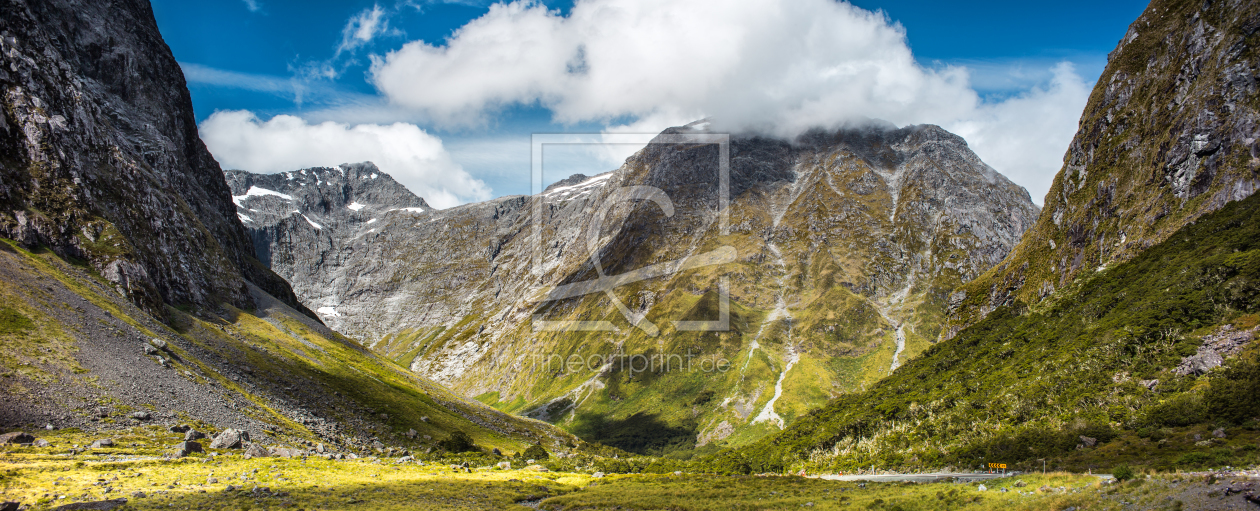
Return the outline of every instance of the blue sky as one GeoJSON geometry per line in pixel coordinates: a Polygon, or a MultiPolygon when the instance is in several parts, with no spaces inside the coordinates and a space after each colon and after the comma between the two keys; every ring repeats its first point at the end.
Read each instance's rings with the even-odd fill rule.
{"type": "MultiPolygon", "coordinates": [[[[371,159],[438,207],[528,191],[530,132],[652,131],[702,115],[728,120],[730,130],[757,129],[787,136],[809,125],[836,124],[853,117],[881,117],[899,124],[934,122],[963,135],[984,160],[1029,189],[1038,203],[1057,168],[1090,87],[1105,64],[1105,57],[1146,4],[1134,1],[1033,3],[855,0],[853,8],[827,0],[793,0],[789,9],[764,0],[718,2],[722,13],[698,0],[659,3],[598,0],[493,7],[487,2],[214,0],[198,2],[153,0],[154,12],[166,42],[185,69],[204,139],[223,165],[270,173],[345,158],[371,159]]],[[[600,154],[581,165],[548,173],[548,182],[572,170],[609,171],[624,154],[600,154]]]]}

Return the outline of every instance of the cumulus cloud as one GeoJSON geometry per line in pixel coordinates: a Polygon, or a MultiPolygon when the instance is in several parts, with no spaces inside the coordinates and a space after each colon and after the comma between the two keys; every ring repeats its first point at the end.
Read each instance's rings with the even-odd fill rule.
{"type": "MultiPolygon", "coordinates": [[[[369,79],[393,105],[416,111],[442,126],[474,126],[486,123],[499,110],[515,106],[542,105],[562,124],[595,121],[626,128],[659,128],[662,121],[681,122],[712,116],[715,129],[793,136],[809,127],[834,127],[860,117],[884,119],[900,125],[923,123],[965,127],[977,136],[1017,146],[1013,150],[985,149],[1000,160],[1006,154],[1035,154],[1017,147],[1021,144],[1061,143],[1060,156],[1075,128],[1045,136],[1045,131],[1063,127],[1057,120],[1043,124],[1019,116],[1057,108],[1074,119],[1085,105],[1071,81],[1081,82],[1070,69],[1057,72],[1051,84],[994,104],[984,103],[971,84],[968,69],[960,66],[925,67],[917,62],[907,43],[904,29],[883,15],[831,0],[688,0],[578,0],[566,16],[539,3],[523,0],[491,6],[485,15],[464,25],[439,45],[417,40],[373,60],[369,79]]],[[[1044,190],[1032,190],[1038,199],[1044,190]]]]}
{"type": "Polygon", "coordinates": [[[200,124],[201,138],[222,166],[262,173],[274,173],[318,166],[333,166],[348,162],[371,161],[435,207],[444,208],[467,202],[490,199],[491,191],[483,181],[473,178],[458,164],[453,161],[440,140],[412,124],[396,123],[389,125],[367,124],[352,125],[329,121],[313,125],[298,117],[280,114],[265,122],[249,111],[218,111],[200,124]]]}
{"type": "Polygon", "coordinates": [[[532,2],[493,5],[485,15],[460,28],[440,47],[417,40],[374,60],[371,72],[376,87],[398,105],[425,111],[440,122],[467,122],[503,106],[539,102],[553,111],[560,122],[668,115],[694,118],[714,114],[725,124],[789,132],[819,125],[831,125],[854,116],[878,117],[900,123],[926,116],[955,116],[979,101],[962,69],[930,70],[918,65],[906,43],[904,30],[881,15],[830,0],[748,0],[737,3],[713,0],[580,0],[566,17],[532,2]]]}

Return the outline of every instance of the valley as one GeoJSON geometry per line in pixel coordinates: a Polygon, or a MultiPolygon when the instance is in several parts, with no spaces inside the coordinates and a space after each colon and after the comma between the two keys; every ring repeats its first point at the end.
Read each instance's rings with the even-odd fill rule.
{"type": "MultiPolygon", "coordinates": [[[[254,238],[276,259],[309,258],[305,265],[272,266],[295,282],[304,302],[336,329],[365,338],[370,347],[426,376],[505,411],[545,419],[571,431],[587,431],[591,440],[639,452],[687,443],[741,445],[777,429],[830,397],[872,384],[938,337],[948,290],[1001,259],[1038,212],[1024,191],[978,160],[962,140],[932,125],[899,129],[876,123],[828,133],[814,132],[793,143],[755,138],[732,140],[730,232],[723,234],[715,216],[703,210],[715,206],[715,153],[704,147],[650,145],[613,173],[535,196],[506,198],[444,210],[409,211],[406,203],[367,199],[377,184],[349,166],[266,176],[275,190],[251,196],[257,177],[233,171],[229,181],[254,238]],[[558,332],[533,330],[532,321],[605,320],[624,314],[596,295],[547,302],[536,298],[547,286],[585,281],[596,275],[579,241],[556,237],[556,251],[535,252],[528,231],[534,208],[544,211],[544,235],[588,232],[590,213],[621,186],[652,185],[673,199],[673,218],[637,206],[613,206],[600,231],[599,262],[608,274],[631,272],[646,263],[688,256],[726,245],[735,250],[734,263],[685,271],[620,286],[615,295],[660,331],[658,336],[622,321],[617,332],[558,332]],[[665,370],[636,375],[590,363],[578,372],[541,372],[530,364],[544,358],[639,356],[700,356],[740,367],[736,374],[687,375],[665,370]],[[729,292],[732,330],[725,333],[686,333],[668,325],[677,320],[711,318],[721,288],[729,292]],[[643,438],[616,440],[616,434],[582,417],[596,415],[611,421],[651,416],[658,427],[643,438]],[[548,269],[541,283],[532,281],[533,263],[548,269]],[[332,248],[315,252],[297,249],[313,244],[332,248]],[[471,240],[493,238],[489,249],[471,240]],[[384,268],[381,261],[410,261],[384,268]]],[[[702,133],[683,126],[668,133],[702,133]]]]}
{"type": "MultiPolygon", "coordinates": [[[[350,18],[329,61],[286,62],[289,78],[222,70],[175,57],[188,41],[158,25],[187,17],[186,5],[146,1],[11,0],[0,7],[0,511],[95,509],[1019,509],[1254,509],[1260,502],[1260,102],[1260,4],[1254,0],[1150,1],[1105,60],[1041,207],[1025,186],[1042,155],[1018,144],[998,152],[984,123],[1032,104],[1044,107],[1007,130],[1048,130],[1056,114],[1039,101],[1064,91],[1069,66],[1056,66],[1054,84],[1005,97],[983,94],[965,66],[919,64],[897,19],[842,2],[775,4],[787,20],[809,7],[867,29],[840,45],[821,32],[780,37],[840,53],[869,35],[894,49],[827,67],[798,64],[790,70],[857,98],[855,109],[834,110],[831,95],[790,99],[815,81],[759,83],[751,71],[697,79],[689,60],[660,102],[668,106],[684,88],[754,91],[753,96],[713,94],[704,107],[630,111],[587,81],[608,72],[606,46],[581,44],[639,6],[581,0],[566,10],[530,3],[465,6],[377,5],[350,18]],[[548,112],[556,141],[592,125],[608,138],[650,125],[652,143],[591,149],[589,160],[531,148],[529,194],[496,195],[462,166],[523,167],[494,129],[529,125],[548,112]],[[482,14],[450,29],[444,44],[413,39],[398,21],[421,12],[428,23],[461,9],[482,14]],[[296,109],[264,121],[250,111],[193,111],[250,94],[291,97],[296,109]],[[451,66],[411,85],[431,95],[399,98],[393,72],[407,58],[451,66]],[[485,54],[496,68],[528,67],[528,94],[512,79],[461,76],[485,54]],[[879,64],[871,91],[844,72],[879,64]],[[506,42],[521,48],[513,59],[494,52],[506,42]],[[491,93],[485,110],[460,101],[491,93]],[[574,112],[600,104],[599,122],[574,112]],[[339,89],[361,69],[366,83],[339,89]],[[377,123],[345,124],[342,114],[377,123]]],[[[273,0],[231,5],[257,23],[291,18],[290,5],[273,0]]],[[[747,47],[712,62],[765,60],[747,47]]],[[[638,21],[651,24],[677,14],[673,5],[638,21]]],[[[682,45],[654,56],[664,62],[695,49],[682,45]]],[[[759,33],[734,29],[730,44],[759,33]]],[[[630,42],[640,30],[610,31],[630,42]]]]}

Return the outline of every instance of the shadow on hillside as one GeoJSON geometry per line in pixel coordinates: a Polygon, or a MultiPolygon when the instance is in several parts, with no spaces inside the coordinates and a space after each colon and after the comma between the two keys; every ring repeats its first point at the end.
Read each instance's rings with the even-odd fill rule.
{"type": "Polygon", "coordinates": [[[596,413],[580,413],[575,417],[572,432],[587,441],[596,442],[637,454],[664,455],[678,451],[689,451],[694,448],[696,436],[696,425],[692,423],[672,425],[659,418],[658,414],[637,413],[621,420],[613,420],[596,413]]]}

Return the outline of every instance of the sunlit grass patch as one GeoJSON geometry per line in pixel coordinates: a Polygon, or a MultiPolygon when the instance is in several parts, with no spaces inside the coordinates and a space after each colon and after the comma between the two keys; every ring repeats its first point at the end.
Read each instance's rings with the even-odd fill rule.
{"type": "Polygon", "coordinates": [[[646,510],[651,509],[690,510],[746,510],[811,508],[816,509],[902,509],[906,510],[1003,509],[1058,509],[1086,502],[1089,497],[1085,490],[1097,487],[1099,478],[1068,474],[1032,475],[975,483],[940,482],[936,483],[874,483],[840,482],[798,477],[722,476],[683,474],[679,475],[634,475],[614,476],[593,482],[582,490],[542,501],[539,509],[557,510],[600,509],[646,510]]]}
{"type": "Polygon", "coordinates": [[[97,437],[70,429],[44,435],[54,443],[50,448],[7,448],[0,456],[0,499],[18,501],[42,509],[67,503],[126,497],[129,509],[255,510],[260,509],[338,510],[343,509],[525,509],[522,503],[549,510],[592,509],[646,510],[651,509],[698,510],[815,508],[820,509],[1056,509],[1082,505],[1105,495],[1097,477],[1061,473],[1025,475],[976,483],[946,482],[921,484],[841,482],[790,476],[726,476],[695,474],[612,474],[598,478],[587,472],[543,472],[521,467],[519,459],[510,471],[474,462],[467,468],[452,465],[455,459],[431,459],[415,463],[389,459],[329,460],[321,458],[242,458],[238,452],[216,451],[215,456],[199,455],[171,461],[160,456],[178,437],[152,425],[113,432],[117,446],[67,457],[71,444],[83,444],[97,437]]]}

